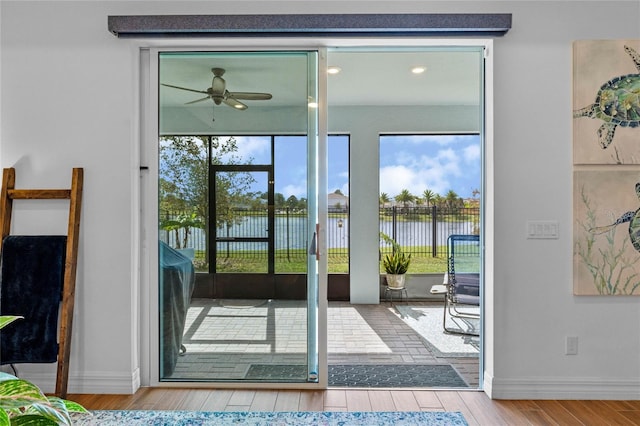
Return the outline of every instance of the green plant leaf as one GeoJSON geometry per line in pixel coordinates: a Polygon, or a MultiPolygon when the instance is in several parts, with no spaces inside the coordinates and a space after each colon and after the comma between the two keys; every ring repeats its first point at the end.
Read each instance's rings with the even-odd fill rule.
{"type": "Polygon", "coordinates": [[[63,399],[53,396],[49,396],[48,398],[51,405],[57,408],[59,412],[70,413],[90,413],[83,406],[73,401],[63,399]]]}
{"type": "Polygon", "coordinates": [[[68,413],[64,404],[59,398],[47,404],[35,403],[30,407],[26,413],[36,415],[51,420],[60,425],[71,425],[72,423],[68,413]]]}
{"type": "Polygon", "coordinates": [[[18,319],[22,319],[24,317],[20,316],[0,316],[0,329],[1,329],[7,325],[18,319]]]}
{"type": "Polygon", "coordinates": [[[86,408],[79,404],[73,401],[65,400],[63,400],[64,403],[66,408],[69,413],[90,413],[86,408]]]}
{"type": "MultiPolygon", "coordinates": [[[[4,372],[0,372],[0,426],[56,426],[60,425],[71,426],[72,422],[68,412],[74,412],[87,413],[86,409],[79,404],[56,397],[48,397],[43,394],[39,387],[29,381],[23,380],[4,372]]],[[[0,328],[1,328],[22,317],[16,316],[0,316],[0,328]]]]}
{"type": "Polygon", "coordinates": [[[10,426],[10,421],[8,413],[4,410],[1,410],[0,408],[0,426],[10,426]]]}
{"type": "Polygon", "coordinates": [[[406,255],[401,251],[397,251],[393,253],[385,255],[383,259],[383,267],[385,268],[385,272],[389,274],[403,274],[407,272],[411,261],[411,255],[406,255]]]}
{"type": "Polygon", "coordinates": [[[7,380],[0,382],[0,408],[4,409],[9,408],[25,407],[35,403],[48,403],[48,399],[37,386],[25,380],[19,379],[15,379],[13,380],[7,380]]]}
{"type": "Polygon", "coordinates": [[[41,416],[37,414],[26,414],[11,418],[11,426],[59,426],[59,423],[51,419],[41,416]]]}

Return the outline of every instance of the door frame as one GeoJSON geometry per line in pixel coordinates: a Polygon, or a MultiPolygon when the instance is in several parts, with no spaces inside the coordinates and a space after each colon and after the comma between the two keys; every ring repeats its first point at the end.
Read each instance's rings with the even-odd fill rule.
{"type": "Polygon", "coordinates": [[[209,222],[213,221],[213,226],[210,225],[211,233],[210,231],[208,244],[210,248],[209,255],[209,273],[217,273],[216,269],[218,249],[217,251],[217,242],[266,242],[268,246],[267,265],[267,274],[275,274],[275,211],[271,208],[267,209],[268,224],[267,234],[267,238],[253,237],[246,237],[222,240],[219,239],[216,225],[217,221],[216,182],[215,175],[220,172],[246,172],[250,173],[257,172],[267,173],[267,183],[268,203],[269,207],[274,205],[274,168],[272,159],[272,165],[214,165],[209,162],[209,204],[210,208],[209,215],[209,222]]]}
{"type": "MultiPolygon", "coordinates": [[[[483,333],[481,341],[481,388],[491,390],[487,379],[493,376],[494,362],[493,247],[494,217],[493,140],[494,136],[493,115],[493,39],[444,39],[367,37],[363,38],[237,38],[148,39],[132,45],[133,55],[137,57],[135,74],[139,79],[139,99],[137,111],[140,146],[131,148],[140,151],[140,186],[133,191],[140,199],[132,204],[139,210],[140,248],[139,259],[136,263],[134,281],[139,284],[132,291],[138,294],[140,305],[134,307],[133,317],[140,322],[133,324],[141,338],[132,346],[139,349],[132,357],[133,365],[139,369],[140,384],[144,386],[185,387],[184,382],[176,383],[160,382],[159,377],[158,296],[157,291],[158,273],[158,224],[157,202],[158,154],[157,150],[158,122],[158,61],[153,59],[162,51],[185,51],[200,50],[223,51],[295,50],[318,51],[319,70],[327,69],[326,47],[447,47],[480,46],[484,48],[485,56],[484,68],[483,129],[484,140],[482,214],[481,232],[483,236],[485,292],[482,296],[483,318],[483,333]]],[[[319,215],[318,252],[326,254],[326,231],[323,226],[327,219],[326,182],[326,140],[328,133],[326,107],[319,111],[318,135],[319,203],[319,215]]],[[[320,366],[327,366],[327,266],[322,257],[318,265],[318,350],[320,366]]],[[[260,383],[245,382],[223,383],[189,383],[189,387],[216,388],[261,388],[284,389],[291,388],[326,389],[328,381],[326,368],[321,368],[318,383],[260,383]]],[[[327,105],[327,72],[318,72],[318,100],[320,105],[327,105]]]]}

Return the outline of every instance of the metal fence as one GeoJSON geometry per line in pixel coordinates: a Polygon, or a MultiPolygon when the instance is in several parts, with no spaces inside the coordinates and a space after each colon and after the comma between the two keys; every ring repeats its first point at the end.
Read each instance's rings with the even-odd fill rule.
{"type": "MultiPolygon", "coordinates": [[[[379,209],[379,217],[380,231],[392,238],[408,253],[415,257],[446,257],[447,239],[451,234],[479,234],[480,212],[477,208],[407,207],[394,206],[379,209]]],[[[267,250],[266,243],[243,243],[233,242],[233,237],[267,237],[267,209],[239,210],[232,212],[233,221],[225,224],[217,230],[217,236],[230,239],[217,243],[218,255],[245,258],[259,258],[266,257],[267,250]]],[[[298,209],[282,208],[275,211],[275,235],[276,258],[292,260],[306,257],[306,250],[308,246],[307,220],[305,212],[298,209]]],[[[327,232],[328,262],[342,262],[349,257],[349,215],[346,210],[330,209],[326,228],[327,232]]],[[[181,227],[173,225],[175,229],[161,229],[159,238],[173,247],[183,247],[186,235],[186,247],[196,249],[196,257],[204,258],[207,245],[204,229],[189,226],[181,227]]],[[[161,222],[180,217],[180,213],[161,213],[161,222]]],[[[381,240],[380,249],[382,253],[390,251],[391,247],[381,240]]]]}
{"type": "Polygon", "coordinates": [[[456,234],[468,235],[473,234],[479,234],[480,213],[478,208],[446,208],[433,206],[427,207],[404,207],[394,206],[380,209],[380,231],[392,238],[402,247],[404,251],[416,257],[435,257],[446,256],[447,251],[446,246],[449,235],[456,234]]]}

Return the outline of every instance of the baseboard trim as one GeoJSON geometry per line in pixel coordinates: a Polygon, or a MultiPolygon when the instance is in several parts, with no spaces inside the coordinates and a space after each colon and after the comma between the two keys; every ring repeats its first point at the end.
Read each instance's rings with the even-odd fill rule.
{"type": "Polygon", "coordinates": [[[591,400],[640,400],[640,379],[620,379],[587,377],[583,378],[569,378],[547,377],[523,378],[504,379],[492,377],[485,373],[484,382],[484,389],[488,396],[493,399],[551,399],[566,400],[570,399],[591,400]]]}
{"type": "MultiPolygon", "coordinates": [[[[68,393],[85,394],[133,394],[139,389],[141,381],[140,376],[140,370],[137,369],[130,374],[121,372],[98,371],[74,374],[70,372],[68,387],[68,393]]],[[[56,380],[55,373],[38,373],[30,372],[20,376],[24,379],[28,380],[36,384],[46,393],[53,393],[55,390],[55,384],[56,380]]]]}

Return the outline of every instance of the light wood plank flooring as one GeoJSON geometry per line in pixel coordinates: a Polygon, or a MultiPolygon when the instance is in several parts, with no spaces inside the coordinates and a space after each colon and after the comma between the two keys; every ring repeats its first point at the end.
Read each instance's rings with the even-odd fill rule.
{"type": "Polygon", "coordinates": [[[313,391],[283,390],[258,390],[142,388],[132,395],[105,395],[69,394],[68,399],[78,402],[90,410],[189,410],[212,411],[461,411],[470,425],[486,425],[490,426],[507,425],[640,425],[640,401],[491,400],[484,393],[475,391],[443,391],[394,389],[390,390],[333,389],[313,391]]]}

